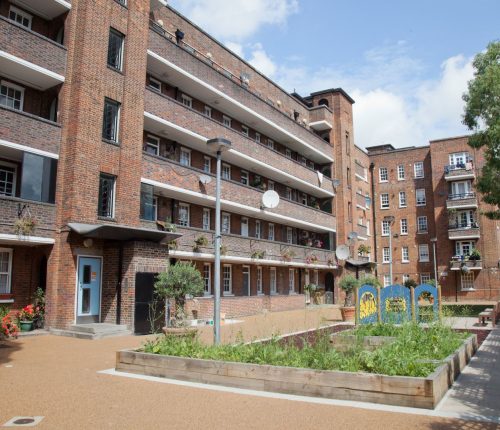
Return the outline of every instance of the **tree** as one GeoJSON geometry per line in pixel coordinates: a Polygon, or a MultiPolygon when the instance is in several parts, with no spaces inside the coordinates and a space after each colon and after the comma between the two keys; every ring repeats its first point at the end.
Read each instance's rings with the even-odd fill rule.
{"type": "Polygon", "coordinates": [[[493,41],[488,46],[486,52],[477,54],[473,62],[473,66],[475,70],[474,77],[468,84],[468,92],[463,95],[463,99],[466,103],[463,123],[475,133],[469,138],[469,145],[474,148],[480,148],[485,147],[485,156],[486,162],[478,179],[477,188],[482,194],[484,202],[494,206],[494,209],[484,214],[491,219],[500,219],[500,41],[493,41]]]}
{"type": "Polygon", "coordinates": [[[345,291],[346,294],[344,306],[349,307],[353,306],[353,293],[355,288],[359,286],[359,280],[353,275],[349,274],[349,275],[344,276],[341,280],[339,285],[341,289],[345,291]]]}
{"type": "Polygon", "coordinates": [[[171,299],[175,300],[175,309],[173,321],[174,326],[182,325],[185,315],[184,311],[186,295],[195,296],[199,296],[203,294],[204,288],[204,282],[200,273],[196,268],[194,263],[178,261],[174,265],[170,265],[166,271],[159,274],[154,286],[156,295],[165,300],[171,299]]]}

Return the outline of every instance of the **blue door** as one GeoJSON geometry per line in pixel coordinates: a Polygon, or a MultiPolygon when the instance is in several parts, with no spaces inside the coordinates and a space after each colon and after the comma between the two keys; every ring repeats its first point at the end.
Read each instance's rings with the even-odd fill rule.
{"type": "Polygon", "coordinates": [[[101,259],[93,257],[80,257],[78,267],[78,276],[77,319],[77,323],[86,323],[99,322],[100,304],[101,272],[101,259]]]}

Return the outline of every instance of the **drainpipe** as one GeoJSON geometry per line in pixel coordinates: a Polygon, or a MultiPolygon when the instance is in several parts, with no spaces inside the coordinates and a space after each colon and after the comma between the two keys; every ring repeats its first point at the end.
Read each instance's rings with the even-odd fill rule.
{"type": "Polygon", "coordinates": [[[118,252],[118,269],[117,274],[118,280],[117,278],[116,293],[117,300],[116,315],[116,324],[119,325],[121,324],[121,316],[122,294],[122,275],[123,253],[123,244],[124,243],[120,242],[118,252]]]}
{"type": "Polygon", "coordinates": [[[375,193],[374,170],[375,164],[371,162],[369,167],[370,171],[371,183],[371,188],[372,210],[372,216],[373,228],[372,232],[374,240],[374,251],[375,275],[378,279],[378,270],[377,247],[377,243],[376,226],[377,228],[376,219],[376,208],[375,193]]]}

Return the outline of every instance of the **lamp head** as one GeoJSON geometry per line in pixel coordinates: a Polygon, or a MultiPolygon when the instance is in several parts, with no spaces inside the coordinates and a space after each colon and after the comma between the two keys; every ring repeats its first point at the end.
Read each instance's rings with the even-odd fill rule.
{"type": "Polygon", "coordinates": [[[223,152],[231,148],[231,142],[227,139],[220,137],[216,137],[218,138],[209,139],[207,142],[208,147],[215,152],[223,152]]]}

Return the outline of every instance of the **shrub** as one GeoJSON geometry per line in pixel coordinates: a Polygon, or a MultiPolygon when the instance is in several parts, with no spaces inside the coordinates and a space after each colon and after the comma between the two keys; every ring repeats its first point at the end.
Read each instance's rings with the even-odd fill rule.
{"type": "Polygon", "coordinates": [[[416,281],[412,279],[409,279],[404,282],[404,286],[407,288],[409,288],[413,287],[413,288],[417,287],[417,283],[416,281]]]}
{"type": "Polygon", "coordinates": [[[380,287],[382,286],[380,282],[376,277],[372,275],[369,275],[359,280],[360,285],[371,285],[375,287],[380,287]]]}
{"type": "Polygon", "coordinates": [[[343,278],[342,278],[339,284],[340,288],[346,292],[346,296],[344,306],[349,307],[349,306],[353,306],[353,292],[356,287],[359,286],[359,280],[353,275],[348,274],[343,278]]]}

